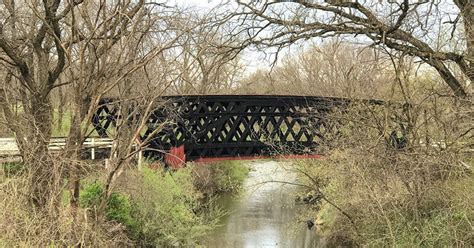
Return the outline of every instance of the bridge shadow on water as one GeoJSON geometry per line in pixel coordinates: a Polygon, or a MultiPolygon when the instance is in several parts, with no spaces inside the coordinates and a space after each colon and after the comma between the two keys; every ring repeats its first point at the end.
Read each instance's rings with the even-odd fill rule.
{"type": "Polygon", "coordinates": [[[278,181],[295,182],[297,178],[295,174],[286,169],[288,163],[264,160],[249,162],[251,170],[247,179],[244,184],[242,195],[237,196],[230,194],[224,195],[218,200],[218,204],[230,213],[222,221],[220,226],[203,239],[202,243],[208,247],[301,247],[305,248],[314,247],[320,247],[320,240],[314,227],[309,229],[305,219],[300,219],[299,214],[303,211],[304,205],[298,205],[295,201],[296,194],[299,190],[297,186],[272,182],[268,181],[278,181]]]}

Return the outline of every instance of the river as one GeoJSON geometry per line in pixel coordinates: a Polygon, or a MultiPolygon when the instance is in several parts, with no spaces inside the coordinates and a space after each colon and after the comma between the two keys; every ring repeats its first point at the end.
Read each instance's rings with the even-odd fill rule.
{"type": "Polygon", "coordinates": [[[222,221],[221,226],[204,238],[203,243],[206,247],[298,247],[306,248],[318,246],[318,238],[314,227],[310,230],[305,220],[299,219],[299,214],[305,206],[295,203],[295,194],[299,190],[297,186],[268,181],[278,181],[295,182],[297,178],[295,174],[284,168],[290,166],[286,163],[271,161],[248,162],[251,170],[243,186],[243,192],[237,196],[230,194],[224,195],[218,200],[218,204],[230,213],[222,221]]]}

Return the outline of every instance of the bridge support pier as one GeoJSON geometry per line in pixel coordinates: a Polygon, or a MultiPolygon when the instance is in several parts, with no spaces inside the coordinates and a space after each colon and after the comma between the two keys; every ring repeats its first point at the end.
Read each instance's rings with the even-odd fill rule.
{"type": "Polygon", "coordinates": [[[184,167],[186,162],[185,148],[184,145],[182,145],[178,147],[172,147],[169,152],[165,154],[164,159],[165,163],[170,166],[174,169],[178,169],[184,167]]]}

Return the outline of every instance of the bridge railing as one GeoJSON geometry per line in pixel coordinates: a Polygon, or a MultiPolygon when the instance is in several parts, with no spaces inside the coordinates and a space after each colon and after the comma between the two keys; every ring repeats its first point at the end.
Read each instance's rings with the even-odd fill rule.
{"type": "MultiPolygon", "coordinates": [[[[96,159],[96,154],[98,149],[110,149],[113,144],[113,139],[109,138],[101,138],[94,137],[90,138],[87,138],[83,144],[83,148],[89,150],[91,159],[96,159]]],[[[0,138],[0,157],[13,157],[21,155],[16,142],[16,138],[0,138]]],[[[59,151],[65,148],[66,142],[66,138],[62,137],[57,138],[52,138],[49,143],[49,151],[59,151]]]]}

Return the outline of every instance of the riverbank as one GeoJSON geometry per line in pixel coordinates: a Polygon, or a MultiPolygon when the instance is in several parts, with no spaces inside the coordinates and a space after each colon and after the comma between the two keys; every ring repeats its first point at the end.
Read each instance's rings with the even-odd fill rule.
{"type": "Polygon", "coordinates": [[[192,168],[193,182],[198,191],[202,192],[206,198],[212,197],[227,192],[235,193],[239,191],[248,175],[250,169],[246,161],[233,160],[235,161],[226,161],[204,164],[205,163],[195,164],[189,164],[192,168]]]}
{"type": "Polygon", "coordinates": [[[471,170],[472,160],[447,153],[407,155],[403,153],[394,154],[388,158],[383,156],[375,157],[366,156],[361,150],[354,151],[347,149],[342,152],[334,152],[323,159],[299,161],[297,164],[302,184],[307,186],[308,194],[318,193],[322,197],[321,205],[309,211],[308,215],[319,222],[319,232],[325,239],[329,246],[362,246],[377,247],[381,246],[414,247],[424,246],[429,247],[471,247],[474,243],[473,227],[474,211],[474,198],[472,192],[474,185],[474,175],[471,170]],[[466,166],[456,166],[459,161],[465,161],[466,166]],[[449,170],[444,168],[449,165],[449,170]]]}
{"type": "Polygon", "coordinates": [[[113,246],[195,246],[199,238],[215,228],[220,218],[224,215],[222,211],[214,206],[211,199],[224,192],[230,192],[238,190],[246,177],[248,170],[247,165],[240,163],[223,163],[211,165],[189,165],[185,168],[175,171],[166,170],[162,166],[144,165],[138,170],[134,167],[124,170],[114,183],[109,199],[103,206],[101,200],[105,190],[104,167],[84,163],[84,179],[81,183],[79,206],[77,210],[79,218],[74,220],[77,224],[71,229],[72,218],[70,204],[70,196],[66,189],[68,184],[59,185],[62,193],[58,211],[59,215],[48,218],[53,225],[38,221],[38,215],[43,213],[36,213],[22,207],[26,205],[26,197],[18,193],[22,187],[27,187],[27,172],[20,163],[2,165],[0,176],[0,244],[7,246],[22,244],[26,246],[58,246],[66,245],[50,239],[51,233],[59,230],[66,235],[75,235],[84,245],[113,246]],[[206,187],[202,188],[202,177],[205,173],[208,177],[206,179],[206,187]],[[36,232],[39,235],[29,235],[36,232]]]}

